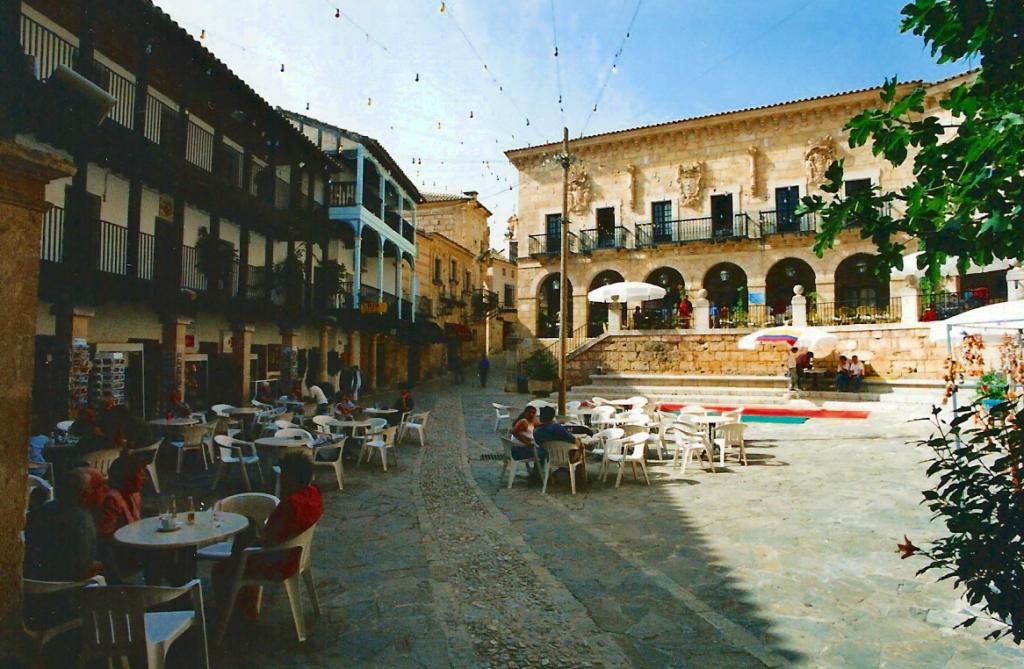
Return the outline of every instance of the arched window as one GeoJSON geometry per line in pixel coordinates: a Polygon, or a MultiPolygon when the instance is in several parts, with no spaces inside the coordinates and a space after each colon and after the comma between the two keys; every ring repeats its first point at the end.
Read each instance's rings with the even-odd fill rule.
{"type": "Polygon", "coordinates": [[[835,275],[836,300],[838,304],[848,307],[870,306],[883,308],[889,305],[889,281],[879,278],[876,273],[877,258],[871,254],[859,253],[846,258],[838,265],[835,275]]]}
{"type": "Polygon", "coordinates": [[[785,258],[775,263],[769,270],[766,276],[766,302],[771,313],[775,314],[784,313],[786,309],[792,302],[794,286],[801,285],[804,289],[804,295],[808,295],[816,291],[816,283],[814,270],[806,261],[796,258],[785,258]]]}
{"type": "MultiPolygon", "coordinates": [[[[547,276],[541,283],[538,295],[537,336],[541,338],[553,338],[559,336],[560,316],[560,291],[562,287],[559,273],[554,273],[547,276]]],[[[568,308],[567,331],[572,332],[573,321],[572,304],[572,287],[570,282],[566,288],[569,292],[568,308]]]]}

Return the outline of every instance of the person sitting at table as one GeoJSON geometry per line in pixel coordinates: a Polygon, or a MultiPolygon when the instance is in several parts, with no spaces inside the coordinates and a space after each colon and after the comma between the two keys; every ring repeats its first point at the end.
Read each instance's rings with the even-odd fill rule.
{"type": "Polygon", "coordinates": [[[40,416],[33,414],[31,424],[31,432],[28,443],[28,467],[29,473],[40,476],[45,478],[48,470],[47,463],[43,454],[43,449],[48,445],[50,441],[45,429],[45,425],[40,416]]]}
{"type": "Polygon", "coordinates": [[[845,392],[849,384],[849,363],[847,357],[844,355],[840,355],[835,380],[835,385],[838,392],[845,392]]]}
{"type": "Polygon", "coordinates": [[[523,410],[516,418],[513,423],[510,433],[511,437],[525,446],[530,447],[534,446],[534,429],[539,423],[537,416],[537,408],[534,406],[527,406],[523,410]]]}
{"type": "Polygon", "coordinates": [[[399,396],[392,407],[398,413],[390,414],[387,418],[390,425],[396,425],[400,424],[403,415],[407,414],[413,411],[414,407],[414,402],[410,387],[403,387],[399,396]]]}
{"type": "Polygon", "coordinates": [[[865,368],[864,364],[857,355],[853,355],[849,365],[849,390],[852,392],[859,392],[865,372],[865,368]]]}
{"type": "Polygon", "coordinates": [[[309,393],[314,402],[317,404],[317,415],[324,415],[328,413],[329,405],[328,399],[326,395],[319,385],[309,386],[309,393]]]}
{"type": "Polygon", "coordinates": [[[534,441],[538,448],[538,454],[542,463],[548,456],[543,446],[544,443],[553,442],[565,442],[578,444],[577,437],[567,430],[564,425],[555,421],[556,412],[554,407],[544,405],[539,412],[540,425],[533,430],[534,441]]]}
{"type": "Polygon", "coordinates": [[[797,383],[796,381],[797,389],[803,389],[802,387],[801,378],[805,371],[812,368],[814,355],[812,351],[806,351],[796,356],[795,362],[797,383]]]}
{"type": "Polygon", "coordinates": [[[58,480],[55,490],[55,499],[32,511],[28,516],[25,528],[25,544],[24,573],[27,578],[51,581],[76,581],[91,577],[103,571],[103,563],[98,560],[97,531],[93,514],[102,502],[106,487],[101,473],[93,468],[75,468],[68,469],[58,480]]]}
{"type": "Polygon", "coordinates": [[[351,396],[347,393],[343,393],[340,400],[335,406],[335,412],[344,419],[351,419],[353,415],[359,408],[352,400],[351,396]]]}
{"type": "Polygon", "coordinates": [[[186,403],[178,392],[175,390],[170,393],[170,403],[169,410],[173,417],[184,418],[189,418],[193,412],[190,406],[186,403]]]}
{"type": "MultiPolygon", "coordinates": [[[[323,504],[320,492],[313,482],[313,464],[311,459],[300,453],[293,452],[285,455],[279,462],[280,471],[281,501],[268,518],[262,532],[262,540],[257,541],[258,529],[250,523],[249,527],[234,540],[231,558],[214,566],[212,577],[215,595],[219,606],[225,606],[231,577],[238,568],[241,553],[245,548],[257,545],[271,547],[295,538],[317,523],[323,514],[323,504]]],[[[246,577],[257,578],[263,576],[279,579],[290,577],[299,568],[299,557],[297,552],[249,559],[246,570],[246,577]]],[[[243,614],[254,620],[258,619],[257,599],[258,589],[248,587],[238,593],[238,605],[243,614]]]]}
{"type": "Polygon", "coordinates": [[[106,571],[112,582],[123,582],[125,575],[140,566],[139,557],[115,544],[113,536],[118,529],[141,519],[141,491],[146,478],[146,463],[140,456],[129,454],[125,454],[118,457],[110,466],[105,494],[98,510],[97,527],[100,557],[107,567],[106,571]]]}
{"type": "Polygon", "coordinates": [[[276,398],[271,394],[271,388],[269,383],[262,383],[258,385],[257,394],[257,401],[264,404],[273,406],[276,402],[276,398]]]}

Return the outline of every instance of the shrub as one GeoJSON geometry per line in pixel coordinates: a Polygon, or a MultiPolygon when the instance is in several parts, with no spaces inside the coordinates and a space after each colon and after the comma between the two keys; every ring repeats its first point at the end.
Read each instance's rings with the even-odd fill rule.
{"type": "Polygon", "coordinates": [[[524,362],[524,368],[528,378],[538,381],[552,381],[558,378],[558,365],[550,351],[546,349],[538,349],[527,358],[524,362]]]}

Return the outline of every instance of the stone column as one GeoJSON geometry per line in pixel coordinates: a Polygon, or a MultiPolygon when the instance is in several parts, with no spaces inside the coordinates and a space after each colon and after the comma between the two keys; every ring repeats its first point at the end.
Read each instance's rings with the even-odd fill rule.
{"type": "Polygon", "coordinates": [[[247,324],[237,324],[232,329],[232,355],[240,367],[240,396],[242,405],[248,403],[252,395],[252,381],[250,361],[252,336],[255,329],[253,325],[247,324]]]}
{"type": "Polygon", "coordinates": [[[710,330],[710,303],[707,297],[707,293],[706,289],[701,289],[697,292],[697,296],[693,303],[693,307],[694,329],[700,332],[705,332],[710,330]]]}
{"type": "Polygon", "coordinates": [[[52,154],[26,148],[0,138],[0,244],[5,250],[4,260],[0,265],[0,280],[5,289],[5,314],[0,327],[0,345],[5,352],[6,380],[0,387],[0,397],[6,410],[5,428],[0,439],[0,499],[5,500],[0,517],[0,592],[0,648],[14,652],[21,647],[21,615],[22,611],[21,584],[23,547],[20,536],[25,517],[25,484],[27,472],[27,444],[30,434],[31,407],[38,287],[41,216],[49,207],[45,201],[44,188],[50,181],[70,175],[75,170],[71,164],[52,154]]]}
{"type": "Polygon", "coordinates": [[[281,334],[282,339],[281,350],[280,393],[291,395],[292,386],[297,375],[297,355],[299,339],[299,335],[297,331],[293,330],[283,330],[281,334]]]}
{"type": "Polygon", "coordinates": [[[621,329],[621,303],[616,299],[608,304],[608,332],[612,334],[620,333],[621,329]]]}
{"type": "Polygon", "coordinates": [[[185,366],[186,344],[186,329],[193,321],[187,318],[173,317],[163,323],[161,345],[161,358],[160,381],[161,394],[158,398],[157,407],[162,411],[166,411],[170,405],[170,394],[175,391],[184,401],[185,397],[185,366]]]}
{"type": "Polygon", "coordinates": [[[1024,300],[1024,268],[1021,267],[1020,262],[1015,260],[1012,268],[1008,270],[1006,276],[1008,301],[1020,300],[1024,300]]]}
{"type": "Polygon", "coordinates": [[[369,344],[371,349],[369,358],[370,368],[363,377],[363,388],[376,390],[376,382],[378,378],[377,372],[379,363],[378,356],[378,339],[380,335],[375,334],[370,339],[369,344]]]}
{"type": "Polygon", "coordinates": [[[915,324],[919,322],[919,295],[916,276],[912,275],[906,277],[899,287],[899,295],[901,307],[901,323],[906,324],[915,324]]]}
{"type": "Polygon", "coordinates": [[[328,357],[330,345],[330,340],[331,328],[325,325],[321,327],[320,331],[319,342],[320,353],[318,373],[318,381],[326,381],[328,378],[328,357]]]}
{"type": "Polygon", "coordinates": [[[807,326],[807,299],[804,295],[804,287],[799,284],[793,287],[794,295],[791,302],[792,312],[793,326],[807,326]]]}

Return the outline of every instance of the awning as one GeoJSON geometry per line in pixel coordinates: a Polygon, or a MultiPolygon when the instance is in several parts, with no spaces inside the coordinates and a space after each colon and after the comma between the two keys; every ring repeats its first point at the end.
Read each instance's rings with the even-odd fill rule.
{"type": "Polygon", "coordinates": [[[442,343],[447,340],[445,333],[437,323],[429,320],[419,320],[414,323],[405,321],[403,325],[398,328],[398,336],[401,341],[408,343],[428,344],[435,343],[442,343]]]}
{"type": "Polygon", "coordinates": [[[449,337],[453,337],[463,341],[473,341],[474,337],[472,332],[468,326],[460,323],[445,323],[445,332],[449,337]]]}

